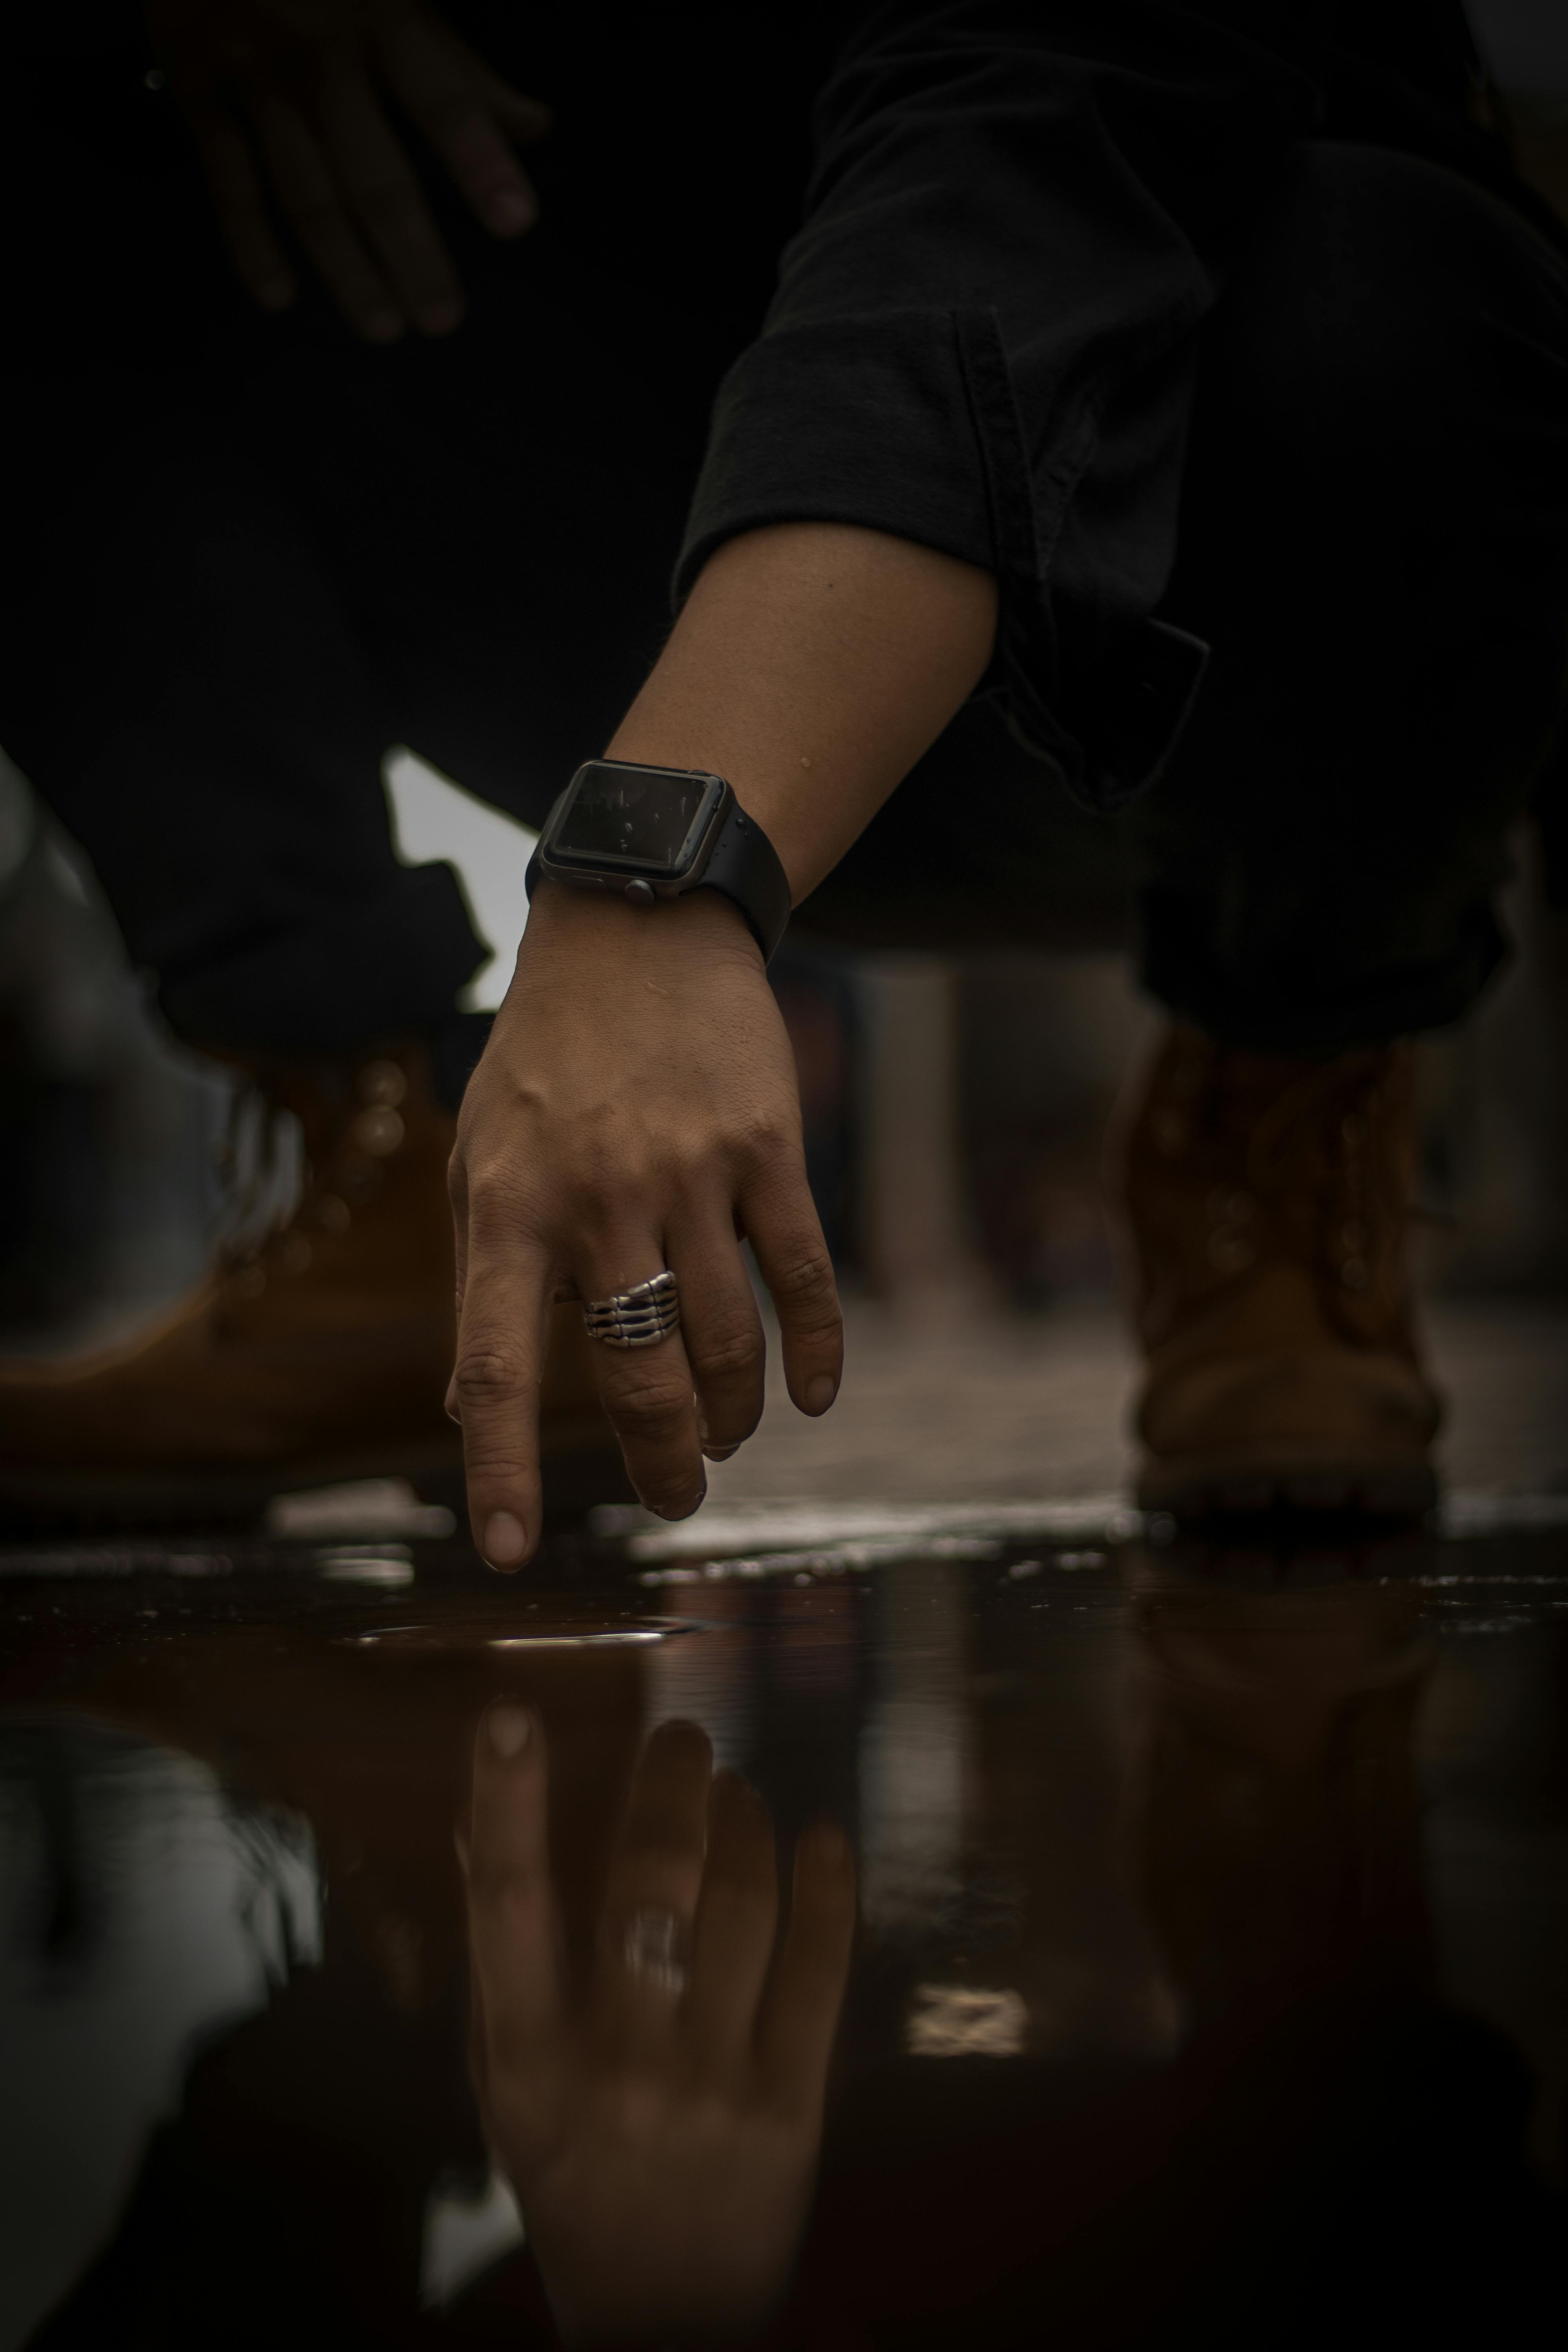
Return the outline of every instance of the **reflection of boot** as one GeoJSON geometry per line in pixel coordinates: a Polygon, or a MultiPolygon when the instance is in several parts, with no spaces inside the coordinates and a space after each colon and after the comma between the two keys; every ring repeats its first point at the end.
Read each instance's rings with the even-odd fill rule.
{"type": "Polygon", "coordinates": [[[1412,1059],[1405,1045],[1358,1051],[1322,1062],[1234,1051],[1179,1024],[1169,1031],[1124,1139],[1121,1192],[1147,1370],[1136,1417],[1145,1453],[1138,1490],[1145,1506],[1180,1510],[1264,1508],[1276,1502],[1405,1514],[1427,1507],[1436,1492],[1428,1449],[1441,1413],[1415,1345],[1403,1254],[1415,1156],[1412,1059]]]}
{"type": "MultiPolygon", "coordinates": [[[[433,1097],[424,1048],[413,1045],[370,1058],[250,1065],[269,1104],[295,1114],[302,1133],[305,1167],[301,1197],[291,1216],[255,1246],[229,1254],[215,1276],[150,1334],[87,1359],[58,1364],[11,1363],[0,1370],[0,1506],[15,1516],[190,1516],[254,1510],[278,1490],[368,1475],[451,1476],[460,1465],[460,1436],[443,1411],[454,1349],[454,1270],[446,1174],[456,1123],[433,1097]]],[[[586,1338],[575,1309],[557,1309],[542,1401],[542,1443],[581,1493],[554,1499],[557,1507],[626,1491],[610,1431],[597,1406],[586,1338]]]]}
{"type": "Polygon", "coordinates": [[[1414,1721],[1432,1661],[1420,1628],[1420,1595],[1408,1585],[1344,1582],[1297,1591],[1155,1591],[1143,1602],[1142,1630],[1152,1707],[1135,1809],[1143,1893],[1173,1975],[1196,2020],[1212,2020],[1238,2007],[1289,2010],[1308,1986],[1377,1979],[1424,1985],[1431,1964],[1413,1752],[1414,1721]]]}

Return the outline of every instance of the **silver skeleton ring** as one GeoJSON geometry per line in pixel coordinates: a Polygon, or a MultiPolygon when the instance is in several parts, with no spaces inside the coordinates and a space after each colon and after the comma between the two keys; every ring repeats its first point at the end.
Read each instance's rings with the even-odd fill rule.
{"type": "Polygon", "coordinates": [[[584,1318],[590,1337],[609,1346],[625,1349],[658,1344],[676,1329],[679,1322],[678,1285],[675,1274],[668,1269],[627,1290],[601,1300],[584,1302],[584,1318]]]}
{"type": "Polygon", "coordinates": [[[677,1913],[663,1907],[639,1908],[627,1923],[623,1938],[622,1958],[628,1973],[652,1990],[669,1998],[679,1998],[686,1989],[688,1974],[685,1959],[686,1930],[677,1913]]]}

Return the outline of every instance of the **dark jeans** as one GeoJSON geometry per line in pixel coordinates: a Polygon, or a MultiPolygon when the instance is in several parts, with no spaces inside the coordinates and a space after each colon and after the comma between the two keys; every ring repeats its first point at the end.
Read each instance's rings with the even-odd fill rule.
{"type": "MultiPolygon", "coordinates": [[[[0,661],[0,740],[84,845],[174,1029],[197,1041],[298,1051],[342,1049],[381,1031],[453,1028],[453,996],[481,957],[451,871],[395,863],[378,772],[387,746],[405,741],[479,793],[536,823],[577,760],[603,746],[668,625],[665,585],[716,375],[753,328],[794,182],[782,144],[728,228],[746,247],[728,274],[700,255],[684,276],[630,258],[614,284],[572,244],[568,187],[523,247],[499,250],[443,213],[472,296],[469,321],[448,343],[358,348],[313,301],[284,323],[250,318],[229,288],[184,152],[157,102],[105,78],[79,166],[90,178],[113,153],[134,226],[98,266],[106,311],[47,296],[18,372],[26,457],[7,485],[8,561],[17,604],[0,661]]],[[[1471,1004],[1503,950],[1492,904],[1509,825],[1536,792],[1550,824],[1562,803],[1549,779],[1568,686],[1568,263],[1504,205],[1436,166],[1371,147],[1303,147],[1199,352],[1176,572],[1162,610],[1214,649],[1195,714],[1161,782],[1121,821],[1083,814],[979,703],[964,713],[802,914],[802,929],[903,944],[1089,938],[1114,931],[1134,865],[1146,978],[1158,997],[1233,1042],[1323,1052],[1452,1021],[1471,1004]]]]}

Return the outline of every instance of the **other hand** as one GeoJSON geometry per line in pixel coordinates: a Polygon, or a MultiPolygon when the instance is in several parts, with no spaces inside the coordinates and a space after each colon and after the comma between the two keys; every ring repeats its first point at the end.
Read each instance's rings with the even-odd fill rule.
{"type": "Polygon", "coordinates": [[[513,89],[419,0],[148,0],[148,26],[176,100],[190,121],[237,273],[262,309],[279,311],[296,299],[297,282],[268,215],[270,193],[345,319],[371,341],[395,341],[410,322],[427,334],[448,332],[463,316],[462,289],[385,103],[389,95],[430,142],[480,222],[499,237],[520,236],[537,217],[537,200],[511,150],[549,129],[548,110],[513,89]]]}

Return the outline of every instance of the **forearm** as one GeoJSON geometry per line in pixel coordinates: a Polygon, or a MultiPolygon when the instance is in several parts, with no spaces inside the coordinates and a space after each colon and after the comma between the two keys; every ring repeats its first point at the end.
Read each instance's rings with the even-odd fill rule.
{"type": "Polygon", "coordinates": [[[797,523],[748,532],[723,544],[702,569],[658,664],[607,750],[616,758],[714,771],[725,776],[777,848],[797,902],[826,876],[971,693],[991,660],[998,601],[990,573],[925,546],[871,530],[825,523],[797,523]]]}

